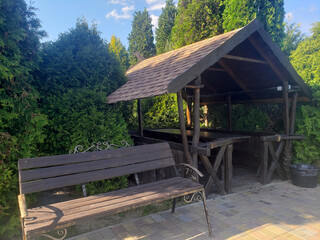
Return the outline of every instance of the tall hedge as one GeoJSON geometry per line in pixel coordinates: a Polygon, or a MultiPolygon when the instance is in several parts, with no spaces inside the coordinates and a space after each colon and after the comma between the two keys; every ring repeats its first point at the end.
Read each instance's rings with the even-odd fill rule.
{"type": "Polygon", "coordinates": [[[27,6],[23,0],[2,0],[0,3],[0,239],[11,239],[19,233],[19,216],[17,204],[18,186],[17,161],[20,158],[30,157],[38,154],[38,150],[37,145],[44,140],[43,127],[46,123],[46,117],[41,114],[37,104],[37,93],[31,85],[33,78],[32,72],[38,67],[39,58],[38,51],[40,44],[38,39],[46,33],[40,30],[39,20],[35,17],[33,8],[27,6]]]}

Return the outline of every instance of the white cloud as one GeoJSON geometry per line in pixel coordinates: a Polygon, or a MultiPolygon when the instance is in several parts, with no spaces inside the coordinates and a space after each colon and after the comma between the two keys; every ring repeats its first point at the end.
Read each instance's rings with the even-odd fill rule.
{"type": "Polygon", "coordinates": [[[310,5],[309,10],[309,12],[314,12],[319,10],[319,8],[318,7],[314,5],[310,5]]]}
{"type": "Polygon", "coordinates": [[[109,0],[108,2],[109,4],[120,5],[126,5],[126,0],[109,0]]]}
{"type": "Polygon", "coordinates": [[[165,0],[146,0],[146,4],[148,5],[148,9],[146,10],[151,11],[156,10],[160,10],[165,7],[165,0]]]}
{"type": "Polygon", "coordinates": [[[294,17],[294,16],[293,12],[288,12],[285,16],[286,20],[288,21],[292,21],[294,17]]]}
{"type": "Polygon", "coordinates": [[[153,4],[162,0],[146,0],[146,2],[148,5],[153,4]]]}
{"type": "Polygon", "coordinates": [[[153,5],[148,8],[147,10],[150,11],[156,10],[160,10],[165,7],[165,3],[162,4],[160,3],[153,5]]]}
{"type": "Polygon", "coordinates": [[[153,30],[157,28],[158,28],[158,22],[159,16],[157,16],[153,14],[149,15],[151,16],[152,22],[151,22],[153,26],[153,30]]]}
{"type": "Polygon", "coordinates": [[[112,17],[116,19],[127,19],[131,18],[131,11],[135,10],[134,9],[134,5],[132,5],[128,7],[128,6],[122,8],[121,10],[121,14],[118,13],[116,9],[114,9],[110,12],[106,14],[106,15],[107,20],[108,18],[112,18],[112,17]]]}

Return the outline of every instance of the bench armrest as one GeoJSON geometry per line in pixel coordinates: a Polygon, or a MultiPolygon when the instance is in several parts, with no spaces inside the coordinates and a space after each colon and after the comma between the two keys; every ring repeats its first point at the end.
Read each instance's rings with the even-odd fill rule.
{"type": "Polygon", "coordinates": [[[27,216],[28,216],[27,208],[26,203],[25,196],[24,194],[20,194],[19,196],[18,194],[18,201],[19,205],[20,213],[22,219],[27,216]]]}
{"type": "Polygon", "coordinates": [[[175,165],[178,166],[182,166],[186,167],[190,169],[196,173],[201,177],[205,176],[196,168],[189,164],[183,163],[179,163],[175,165]]]}

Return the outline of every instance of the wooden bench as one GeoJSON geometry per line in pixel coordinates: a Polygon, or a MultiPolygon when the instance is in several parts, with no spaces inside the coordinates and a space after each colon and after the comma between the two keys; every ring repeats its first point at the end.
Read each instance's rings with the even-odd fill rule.
{"type": "Polygon", "coordinates": [[[92,152],[72,155],[62,155],[24,159],[20,159],[18,163],[19,175],[20,195],[18,196],[21,219],[23,238],[26,239],[40,234],[48,236],[49,235],[43,234],[57,229],[63,240],[67,233],[66,227],[76,224],[77,222],[99,217],[105,214],[113,214],[164,200],[173,199],[172,213],[175,209],[176,198],[189,194],[198,192],[202,197],[207,222],[209,230],[209,235],[212,236],[212,230],[207,208],[205,195],[203,186],[187,178],[178,177],[170,148],[168,143],[160,143],[103,151],[92,152]],[[30,209],[27,209],[25,198],[25,194],[27,194],[79,184],[122,176],[167,167],[172,167],[175,171],[176,177],[171,178],[135,186],[115,191],[58,203],[48,205],[30,209]]]}

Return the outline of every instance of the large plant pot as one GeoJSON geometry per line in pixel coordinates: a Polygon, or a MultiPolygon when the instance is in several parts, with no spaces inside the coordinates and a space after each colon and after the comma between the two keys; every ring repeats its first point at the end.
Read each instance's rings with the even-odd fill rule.
{"type": "Polygon", "coordinates": [[[313,188],[317,186],[317,183],[319,171],[319,167],[313,165],[307,164],[292,164],[290,167],[291,178],[292,180],[292,184],[298,186],[308,188],[313,188]]]}

